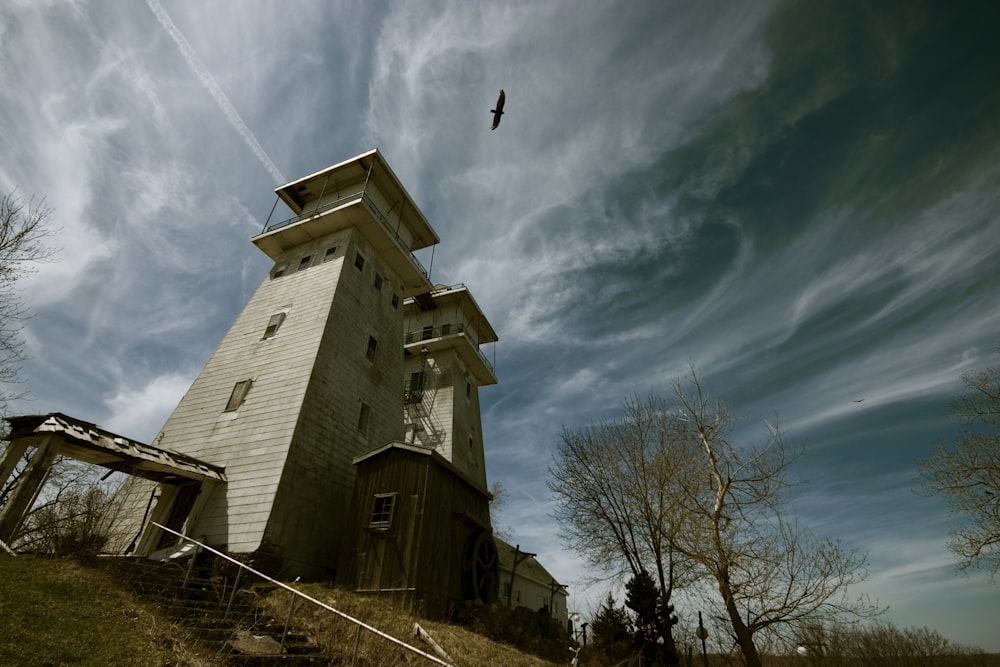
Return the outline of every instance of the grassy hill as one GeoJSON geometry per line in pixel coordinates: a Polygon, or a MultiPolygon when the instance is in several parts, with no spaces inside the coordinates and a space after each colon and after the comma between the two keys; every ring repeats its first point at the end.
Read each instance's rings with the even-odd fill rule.
{"type": "MultiPolygon", "coordinates": [[[[191,643],[189,630],[177,627],[154,603],[137,597],[103,568],[67,559],[60,560],[0,554],[0,664],[12,666],[42,666],[203,667],[221,663],[220,657],[191,643]]],[[[310,595],[427,652],[432,651],[412,635],[416,621],[447,651],[457,666],[502,665],[513,667],[544,667],[556,664],[528,655],[502,643],[492,642],[472,629],[496,630],[482,625],[504,622],[502,618],[473,621],[470,628],[425,620],[396,607],[384,598],[364,596],[319,585],[301,586],[310,595]]],[[[291,623],[296,632],[305,632],[331,656],[342,656],[349,665],[356,638],[355,626],[315,606],[300,602],[296,605],[291,623]]],[[[359,644],[360,663],[375,667],[432,664],[364,631],[359,644]]],[[[284,619],[288,612],[290,593],[279,588],[262,594],[261,605],[273,618],[284,619]]]]}

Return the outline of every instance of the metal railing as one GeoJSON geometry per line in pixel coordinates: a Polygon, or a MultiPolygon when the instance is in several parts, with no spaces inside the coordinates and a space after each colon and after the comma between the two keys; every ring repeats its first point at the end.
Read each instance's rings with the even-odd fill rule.
{"type": "Polygon", "coordinates": [[[153,525],[180,538],[186,542],[194,545],[199,549],[210,552],[241,568],[240,573],[244,570],[292,593],[295,598],[301,598],[338,616],[356,625],[358,633],[355,639],[354,649],[356,662],[361,629],[366,630],[379,637],[432,662],[445,667],[454,667],[441,659],[377,629],[306,594],[286,584],[268,576],[235,559],[224,553],[156,522],[149,522],[153,525]]]}
{"type": "Polygon", "coordinates": [[[360,197],[363,204],[373,218],[379,221],[385,230],[403,252],[407,255],[417,268],[424,276],[428,278],[428,272],[400,236],[397,229],[393,228],[386,217],[377,207],[365,188],[339,197],[335,200],[288,219],[266,226],[260,234],[265,234],[289,226],[318,217],[330,210],[344,205],[360,197]]]}
{"type": "MultiPolygon", "coordinates": [[[[410,331],[404,332],[404,345],[408,345],[436,338],[461,334],[466,335],[466,327],[461,323],[445,323],[437,326],[426,326],[410,331]]],[[[465,335],[466,338],[481,360],[489,369],[491,373],[495,373],[495,369],[471,336],[465,335]]]]}

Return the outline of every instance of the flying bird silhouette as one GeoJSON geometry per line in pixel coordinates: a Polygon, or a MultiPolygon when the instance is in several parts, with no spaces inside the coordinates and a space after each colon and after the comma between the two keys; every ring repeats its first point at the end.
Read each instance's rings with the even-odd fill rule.
{"type": "Polygon", "coordinates": [[[491,130],[495,130],[500,123],[501,117],[503,114],[503,107],[505,103],[505,94],[503,89],[501,89],[496,104],[496,108],[491,110],[494,115],[491,130]]]}

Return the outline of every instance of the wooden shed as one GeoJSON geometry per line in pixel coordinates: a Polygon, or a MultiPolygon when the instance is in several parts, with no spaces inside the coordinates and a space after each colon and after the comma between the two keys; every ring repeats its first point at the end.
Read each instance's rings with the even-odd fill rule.
{"type": "Polygon", "coordinates": [[[342,569],[347,584],[362,592],[400,593],[422,602],[424,611],[433,615],[445,615],[453,605],[474,602],[490,603],[496,600],[498,587],[498,559],[489,516],[490,494],[432,449],[401,442],[391,442],[354,459],[357,473],[352,510],[352,548],[342,569]]]}

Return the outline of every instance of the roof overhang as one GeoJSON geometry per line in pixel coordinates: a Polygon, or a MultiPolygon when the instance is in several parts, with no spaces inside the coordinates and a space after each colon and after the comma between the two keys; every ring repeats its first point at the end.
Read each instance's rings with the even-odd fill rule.
{"type": "Polygon", "coordinates": [[[372,459],[394,452],[407,452],[427,457],[435,463],[460,478],[484,496],[487,500],[492,501],[493,497],[490,493],[456,467],[442,455],[435,450],[415,444],[398,441],[392,441],[357,456],[351,462],[356,466],[372,459]]]}
{"type": "Polygon", "coordinates": [[[163,483],[180,484],[187,480],[198,481],[227,481],[224,467],[211,464],[187,455],[159,448],[120,436],[102,429],[93,424],[73,418],[61,413],[5,417],[10,426],[10,433],[3,439],[38,447],[51,437],[58,438],[58,454],[88,463],[163,483]]]}

